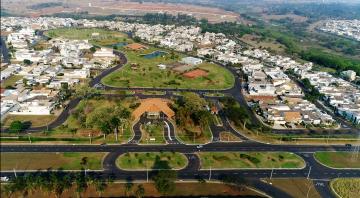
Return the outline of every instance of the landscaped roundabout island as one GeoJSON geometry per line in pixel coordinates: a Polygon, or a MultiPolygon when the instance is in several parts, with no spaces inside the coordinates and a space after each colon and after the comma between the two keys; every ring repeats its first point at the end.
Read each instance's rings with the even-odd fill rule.
{"type": "Polygon", "coordinates": [[[164,152],[136,152],[132,153],[126,153],[118,157],[116,161],[116,165],[121,169],[130,170],[143,170],[150,169],[154,170],[161,169],[181,169],[185,168],[188,162],[186,157],[182,153],[164,152]]]}

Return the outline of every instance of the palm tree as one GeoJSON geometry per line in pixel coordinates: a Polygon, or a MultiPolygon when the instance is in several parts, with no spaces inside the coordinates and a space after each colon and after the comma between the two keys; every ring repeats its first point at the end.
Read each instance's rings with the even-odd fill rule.
{"type": "Polygon", "coordinates": [[[102,197],[102,193],[104,192],[107,187],[107,183],[104,181],[100,179],[96,179],[95,178],[94,183],[95,188],[99,195],[99,197],[102,197]]]}
{"type": "Polygon", "coordinates": [[[125,186],[125,196],[127,196],[127,193],[130,192],[134,185],[132,182],[133,181],[129,178],[128,178],[126,183],[125,186]]]}
{"type": "Polygon", "coordinates": [[[114,129],[116,141],[118,141],[118,127],[120,126],[121,122],[119,118],[114,116],[110,119],[111,128],[112,128],[114,129]]]}
{"type": "Polygon", "coordinates": [[[136,190],[135,193],[136,197],[138,198],[142,198],[143,197],[145,193],[145,189],[144,189],[143,185],[139,184],[141,185],[138,185],[136,190]]]}

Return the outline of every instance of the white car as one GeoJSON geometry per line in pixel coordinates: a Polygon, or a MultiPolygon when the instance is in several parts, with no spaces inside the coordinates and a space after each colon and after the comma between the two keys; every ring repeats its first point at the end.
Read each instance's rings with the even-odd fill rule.
{"type": "Polygon", "coordinates": [[[202,145],[198,145],[197,148],[199,149],[203,147],[202,145]]]}
{"type": "Polygon", "coordinates": [[[7,177],[2,177],[0,178],[1,182],[5,182],[9,181],[9,178],[7,177]]]}

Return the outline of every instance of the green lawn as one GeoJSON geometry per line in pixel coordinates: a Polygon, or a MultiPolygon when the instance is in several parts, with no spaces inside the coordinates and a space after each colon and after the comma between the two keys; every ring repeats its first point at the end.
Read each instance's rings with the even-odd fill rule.
{"type": "Polygon", "coordinates": [[[214,169],[231,168],[237,169],[246,168],[301,168],[305,166],[305,162],[302,158],[292,153],[286,152],[200,152],[196,154],[198,154],[200,158],[201,164],[201,169],[209,169],[210,167],[214,169]]]}
{"type": "Polygon", "coordinates": [[[102,160],[106,153],[78,153],[76,152],[62,153],[7,153],[1,152],[1,170],[13,170],[14,168],[18,170],[36,170],[41,169],[43,170],[51,168],[52,169],[57,169],[61,168],[65,170],[80,170],[82,167],[88,169],[94,170],[98,170],[102,169],[102,160]],[[87,158],[87,165],[81,165],[82,158],[87,158]]]}
{"type": "Polygon", "coordinates": [[[188,163],[187,159],[183,154],[171,152],[146,152],[148,153],[142,152],[131,152],[122,155],[117,158],[116,163],[117,166],[122,169],[140,170],[149,169],[162,169],[169,166],[172,169],[180,169],[184,168],[187,164],[188,163]]]}
{"type": "MultiPolygon", "coordinates": [[[[186,144],[205,144],[211,142],[212,138],[212,133],[209,127],[207,127],[206,130],[202,131],[201,135],[199,136],[195,136],[195,139],[194,136],[192,134],[185,132],[185,129],[182,129],[176,128],[175,133],[176,137],[182,142],[186,144]]],[[[186,130],[190,130],[192,129],[188,129],[186,130]]],[[[174,126],[176,126],[175,123],[174,126]]]]}
{"type": "Polygon", "coordinates": [[[24,77],[20,75],[13,75],[3,81],[1,84],[1,88],[3,88],[10,87],[10,86],[14,87],[16,82],[24,77]]]}
{"type": "Polygon", "coordinates": [[[140,52],[136,52],[128,50],[124,51],[128,59],[128,64],[121,69],[105,77],[102,82],[107,85],[117,87],[145,87],[168,88],[179,88],[202,89],[224,89],[232,87],[234,83],[234,76],[227,70],[215,64],[205,62],[199,65],[199,68],[209,71],[208,77],[200,77],[192,79],[187,78],[169,69],[162,70],[158,68],[158,64],[170,64],[178,61],[184,55],[177,54],[178,58],[172,59],[170,54],[149,59],[142,57],[141,54],[147,54],[156,51],[165,51],[157,48],[151,47],[148,49],[140,52]],[[131,64],[135,63],[139,65],[137,69],[131,68],[131,64]]]}
{"type": "Polygon", "coordinates": [[[153,123],[149,124],[141,125],[142,135],[140,142],[142,144],[165,144],[166,142],[164,136],[164,123],[160,122],[158,123],[153,123]]]}
{"type": "Polygon", "coordinates": [[[45,33],[46,35],[52,38],[61,37],[74,40],[76,39],[81,40],[89,40],[89,42],[95,45],[104,46],[115,44],[120,42],[124,42],[131,43],[132,41],[126,34],[114,31],[106,30],[107,29],[93,28],[60,28],[56,29],[50,30],[45,33]],[[92,33],[99,33],[99,36],[92,36],[92,33]]]}
{"type": "Polygon", "coordinates": [[[18,120],[19,120],[22,122],[30,122],[32,127],[44,126],[48,125],[53,121],[55,120],[57,116],[53,115],[8,115],[4,120],[2,124],[6,127],[9,127],[12,122],[18,120]]]}
{"type": "Polygon", "coordinates": [[[334,192],[342,198],[351,198],[358,197],[360,193],[360,178],[339,178],[331,181],[330,184],[332,191],[334,192]]]}
{"type": "Polygon", "coordinates": [[[360,154],[357,154],[353,152],[316,152],[314,155],[317,160],[321,163],[327,166],[334,168],[360,168],[360,154]]]}

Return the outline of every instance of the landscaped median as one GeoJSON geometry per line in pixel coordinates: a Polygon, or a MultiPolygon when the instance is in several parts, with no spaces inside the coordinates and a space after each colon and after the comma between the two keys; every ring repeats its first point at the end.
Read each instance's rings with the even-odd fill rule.
{"type": "Polygon", "coordinates": [[[330,184],[332,190],[335,195],[340,198],[349,198],[358,197],[360,193],[360,178],[339,178],[331,181],[330,184]]]}
{"type": "Polygon", "coordinates": [[[127,170],[131,170],[162,169],[182,169],[186,167],[188,163],[186,156],[180,153],[172,152],[130,152],[119,156],[116,161],[116,165],[121,169],[127,170]]]}
{"type": "Polygon", "coordinates": [[[333,168],[345,169],[348,168],[360,169],[360,154],[355,152],[316,152],[314,155],[315,159],[322,164],[328,167],[333,168]]]}
{"type": "Polygon", "coordinates": [[[101,152],[97,153],[91,153],[69,152],[64,153],[46,152],[13,153],[3,152],[1,154],[1,171],[9,171],[14,169],[19,170],[42,170],[53,169],[76,170],[86,169],[95,170],[102,170],[102,161],[106,154],[101,152]]]}
{"type": "Polygon", "coordinates": [[[281,169],[300,169],[305,167],[305,163],[303,159],[297,155],[293,153],[285,152],[198,152],[197,155],[199,156],[201,164],[201,169],[262,169],[281,169]]]}

